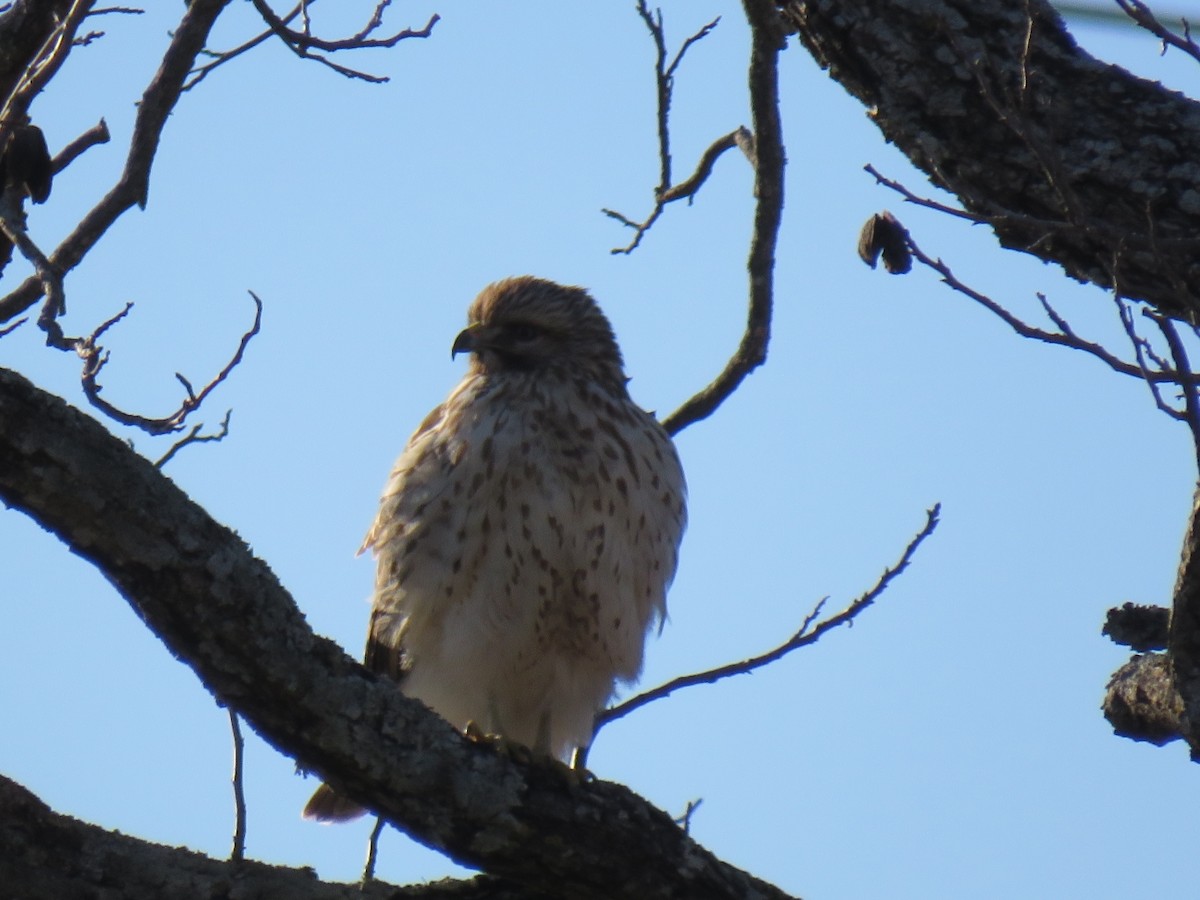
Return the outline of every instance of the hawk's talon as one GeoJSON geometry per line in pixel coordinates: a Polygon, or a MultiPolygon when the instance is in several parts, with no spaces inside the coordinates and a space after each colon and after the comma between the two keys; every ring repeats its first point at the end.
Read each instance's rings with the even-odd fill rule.
{"type": "Polygon", "coordinates": [[[525,745],[498,734],[485,732],[474,720],[469,720],[463,730],[463,734],[466,738],[474,743],[484,746],[489,746],[501,755],[511,760],[528,764],[535,762],[535,753],[525,745]]]}
{"type": "Polygon", "coordinates": [[[542,751],[536,750],[502,735],[487,732],[472,719],[466,723],[462,733],[465,738],[478,745],[492,748],[496,752],[510,760],[522,764],[537,767],[560,776],[572,786],[579,786],[596,780],[595,775],[584,767],[568,765],[556,757],[542,751]]]}

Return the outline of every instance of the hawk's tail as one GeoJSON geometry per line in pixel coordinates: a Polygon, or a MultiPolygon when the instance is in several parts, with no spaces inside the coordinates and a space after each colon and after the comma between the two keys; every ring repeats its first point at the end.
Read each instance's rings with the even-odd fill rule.
{"type": "Polygon", "coordinates": [[[362,815],[367,811],[362,807],[340,795],[327,784],[322,784],[314,793],[306,805],[302,813],[302,818],[316,821],[325,824],[349,821],[362,815]]]}

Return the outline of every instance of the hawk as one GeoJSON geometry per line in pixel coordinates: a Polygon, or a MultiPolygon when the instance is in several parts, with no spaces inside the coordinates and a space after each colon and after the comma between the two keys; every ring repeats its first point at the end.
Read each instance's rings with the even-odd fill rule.
{"type": "MultiPolygon", "coordinates": [[[[666,616],[665,595],[676,569],[678,549],[686,521],[686,488],[679,458],[665,429],[630,399],[620,351],[607,318],[586,290],[523,275],[486,286],[468,310],[468,326],[454,339],[452,354],[471,353],[465,378],[415,431],[394,466],[363,548],[375,552],[377,572],[365,659],[367,667],[398,679],[400,688],[460,728],[469,725],[563,761],[590,744],[595,716],[613,697],[617,684],[632,682],[640,673],[646,636],[666,616]]],[[[306,819],[345,821],[365,811],[322,784],[304,810],[306,819]]]]}

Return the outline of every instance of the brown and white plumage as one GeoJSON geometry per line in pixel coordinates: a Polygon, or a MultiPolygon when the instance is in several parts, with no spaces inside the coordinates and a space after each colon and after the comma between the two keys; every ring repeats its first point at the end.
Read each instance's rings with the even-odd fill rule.
{"type": "MultiPolygon", "coordinates": [[[[627,392],[621,355],[607,319],[586,291],[527,276],[496,282],[477,296],[452,350],[472,353],[465,378],[410,438],[385,487],[379,512],[363,547],[374,550],[378,570],[366,655],[367,666],[398,678],[405,694],[421,700],[459,728],[471,721],[485,731],[562,759],[590,742],[594,717],[611,700],[617,683],[633,681],[640,673],[646,635],[662,617],[686,519],[684,478],[675,449],[659,422],[632,402],[627,392]]],[[[323,785],[305,808],[306,817],[329,821],[350,818],[362,811],[323,785]]]]}

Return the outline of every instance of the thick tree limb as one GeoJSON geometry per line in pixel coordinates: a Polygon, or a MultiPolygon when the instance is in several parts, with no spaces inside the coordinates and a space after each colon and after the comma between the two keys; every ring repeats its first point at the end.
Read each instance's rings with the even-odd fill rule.
{"type": "Polygon", "coordinates": [[[965,208],[988,221],[1003,245],[1060,264],[1071,276],[1148,301],[1161,312],[1195,323],[1200,317],[1200,103],[1094,59],[1077,47],[1052,8],[1041,0],[785,0],[780,7],[808,50],[846,89],[865,104],[880,130],[938,185],[958,196],[965,208]]]}
{"type": "Polygon", "coordinates": [[[164,898],[237,897],[246,900],[421,900],[532,900],[526,889],[485,876],[465,881],[448,880],[426,885],[403,888],[375,880],[366,886],[319,882],[311,869],[294,869],[247,861],[236,865],[184,849],[167,847],[111,831],[54,812],[25,788],[0,775],[0,882],[4,896],[35,900],[43,898],[119,897],[123,900],[160,900],[164,898]]]}
{"type": "Polygon", "coordinates": [[[277,579],[234,533],[218,524],[153,466],[91,419],[16,374],[0,369],[0,498],[59,536],[76,554],[95,564],[171,651],[194,670],[208,688],[274,746],[303,763],[350,798],[369,806],[422,842],[461,862],[537,890],[577,898],[784,898],[783,892],[723,863],[688,837],[670,818],[622,786],[604,782],[580,784],[555,767],[521,765],[465,739],[443,721],[349,658],[336,644],[314,635],[277,579]]]}

